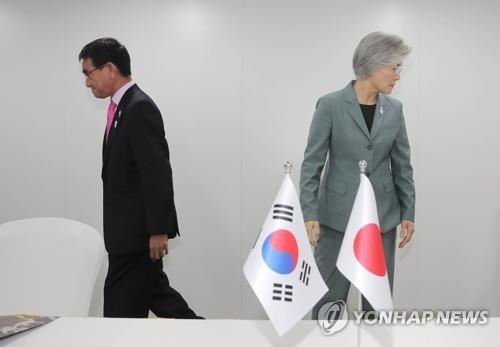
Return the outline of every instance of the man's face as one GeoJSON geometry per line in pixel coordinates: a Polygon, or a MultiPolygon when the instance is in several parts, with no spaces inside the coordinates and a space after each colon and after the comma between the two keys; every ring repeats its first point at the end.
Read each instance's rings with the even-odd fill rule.
{"type": "Polygon", "coordinates": [[[95,97],[102,99],[109,97],[112,93],[112,78],[110,70],[106,64],[96,67],[93,62],[91,58],[86,58],[82,60],[82,71],[85,76],[86,80],[85,81],[86,87],[90,88],[95,97]]]}

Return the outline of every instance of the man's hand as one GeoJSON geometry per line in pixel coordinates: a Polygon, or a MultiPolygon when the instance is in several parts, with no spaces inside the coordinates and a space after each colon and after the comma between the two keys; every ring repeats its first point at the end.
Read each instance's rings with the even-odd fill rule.
{"type": "Polygon", "coordinates": [[[309,221],[305,223],[306,230],[309,238],[310,244],[314,247],[316,247],[320,236],[320,226],[319,221],[309,221]]]}
{"type": "Polygon", "coordinates": [[[401,223],[401,225],[400,236],[402,240],[399,244],[399,248],[403,248],[411,239],[413,234],[415,231],[414,223],[412,221],[404,220],[401,223]]]}
{"type": "Polygon", "coordinates": [[[168,238],[166,234],[159,234],[157,235],[152,235],[150,238],[149,246],[150,250],[150,258],[154,261],[156,261],[160,259],[165,255],[168,253],[168,238]]]}

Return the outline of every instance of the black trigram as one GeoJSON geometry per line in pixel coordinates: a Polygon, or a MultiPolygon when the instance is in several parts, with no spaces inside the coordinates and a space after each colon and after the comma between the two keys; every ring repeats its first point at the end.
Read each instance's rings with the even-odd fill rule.
{"type": "Polygon", "coordinates": [[[293,212],[294,208],[292,206],[280,204],[277,204],[273,206],[273,219],[277,219],[284,220],[289,222],[293,222],[293,212]]]}
{"type": "Polygon", "coordinates": [[[307,263],[304,261],[303,261],[299,280],[301,281],[307,286],[308,286],[311,269],[311,266],[307,263]]]}
{"type": "Polygon", "coordinates": [[[293,286],[291,285],[285,285],[278,283],[274,283],[273,286],[273,294],[272,299],[278,301],[292,302],[292,298],[293,292],[292,294],[293,286]]]}

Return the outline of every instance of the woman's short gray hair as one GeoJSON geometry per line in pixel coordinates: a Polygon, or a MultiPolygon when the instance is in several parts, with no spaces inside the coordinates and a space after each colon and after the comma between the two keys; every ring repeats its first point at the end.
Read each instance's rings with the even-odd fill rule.
{"type": "Polygon", "coordinates": [[[378,67],[385,65],[397,65],[401,64],[403,60],[410,52],[411,48],[406,45],[401,38],[396,35],[382,32],[373,32],[364,37],[360,42],[354,53],[353,60],[353,66],[354,72],[357,78],[362,79],[368,78],[378,67]]]}

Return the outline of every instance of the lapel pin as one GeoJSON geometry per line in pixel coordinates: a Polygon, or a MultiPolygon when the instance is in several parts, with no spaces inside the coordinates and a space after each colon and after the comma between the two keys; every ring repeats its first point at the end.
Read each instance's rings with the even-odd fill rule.
{"type": "Polygon", "coordinates": [[[380,109],[380,114],[383,114],[384,113],[383,106],[381,106],[380,109]]]}
{"type": "Polygon", "coordinates": [[[114,128],[118,127],[117,126],[118,121],[116,120],[115,119],[114,128]]]}
{"type": "Polygon", "coordinates": [[[121,114],[122,112],[123,111],[119,110],[118,117],[119,120],[121,118],[121,114]]]}

